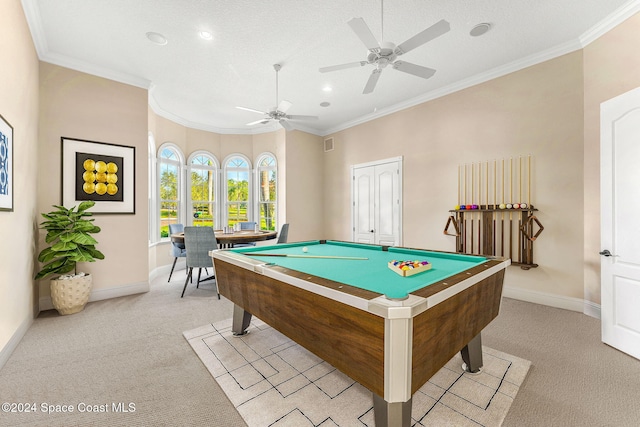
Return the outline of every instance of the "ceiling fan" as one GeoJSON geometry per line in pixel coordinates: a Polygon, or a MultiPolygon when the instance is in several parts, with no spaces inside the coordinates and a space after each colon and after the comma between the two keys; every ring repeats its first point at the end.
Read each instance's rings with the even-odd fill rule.
{"type": "Polygon", "coordinates": [[[273,67],[276,72],[276,103],[277,107],[273,107],[273,110],[267,112],[245,107],[239,106],[235,108],[262,114],[266,117],[246,124],[249,126],[260,124],[265,124],[271,121],[278,121],[282,127],[287,130],[293,130],[294,128],[287,120],[317,120],[318,116],[298,115],[288,115],[286,113],[292,105],[289,101],[283,100],[278,103],[278,73],[281,68],[281,64],[274,64],[273,67]]]}
{"type": "Polygon", "coordinates": [[[369,52],[365,61],[361,61],[319,68],[319,72],[329,72],[371,64],[375,66],[363,90],[363,94],[371,93],[375,87],[382,71],[389,65],[394,69],[423,78],[427,79],[433,76],[437,70],[404,61],[396,60],[398,56],[402,55],[444,34],[450,30],[450,25],[446,20],[441,20],[397,46],[390,42],[384,42],[383,0],[381,0],[381,19],[382,23],[381,42],[377,40],[363,18],[353,18],[347,23],[364,44],[369,52]]]}

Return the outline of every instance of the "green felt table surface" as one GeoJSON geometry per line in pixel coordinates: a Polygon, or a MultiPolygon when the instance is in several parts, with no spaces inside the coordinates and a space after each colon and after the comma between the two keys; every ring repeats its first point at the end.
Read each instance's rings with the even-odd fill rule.
{"type": "Polygon", "coordinates": [[[234,252],[241,253],[252,258],[327,279],[386,295],[389,298],[403,298],[412,292],[488,261],[486,257],[412,249],[389,247],[386,252],[379,246],[329,240],[325,242],[314,241],[233,249],[234,252]],[[387,263],[394,260],[399,261],[416,260],[432,263],[432,269],[410,276],[404,277],[390,270],[387,263]],[[366,260],[251,256],[261,253],[276,254],[356,257],[366,257],[366,260]],[[303,252],[303,247],[307,247],[307,252],[303,252]]]}

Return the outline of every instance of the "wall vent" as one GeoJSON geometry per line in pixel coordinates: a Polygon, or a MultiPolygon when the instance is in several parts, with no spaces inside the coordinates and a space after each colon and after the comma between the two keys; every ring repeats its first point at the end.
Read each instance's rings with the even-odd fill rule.
{"type": "Polygon", "coordinates": [[[324,141],[324,150],[325,152],[332,151],[334,148],[334,138],[332,137],[328,138],[327,137],[324,141]]]}

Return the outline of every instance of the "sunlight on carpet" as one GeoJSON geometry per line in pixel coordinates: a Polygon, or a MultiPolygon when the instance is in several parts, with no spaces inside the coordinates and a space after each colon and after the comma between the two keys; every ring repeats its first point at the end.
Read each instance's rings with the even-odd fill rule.
{"type": "MultiPolygon", "coordinates": [[[[249,329],[250,333],[242,337],[233,337],[231,330],[231,319],[184,332],[184,336],[246,422],[251,427],[275,426],[279,427],[332,426],[374,426],[371,392],[255,317],[249,329]]],[[[421,388],[414,394],[412,409],[413,426],[500,426],[529,370],[530,362],[483,346],[484,366],[480,374],[469,374],[462,371],[462,360],[459,354],[454,357],[421,388]]]]}

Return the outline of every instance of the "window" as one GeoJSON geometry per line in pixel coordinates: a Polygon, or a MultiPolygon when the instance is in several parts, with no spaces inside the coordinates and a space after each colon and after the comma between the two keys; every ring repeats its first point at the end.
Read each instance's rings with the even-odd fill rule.
{"type": "Polygon", "coordinates": [[[203,152],[197,152],[191,155],[189,174],[189,205],[188,210],[190,217],[191,223],[196,226],[210,226],[215,227],[216,223],[216,187],[218,183],[217,175],[217,163],[211,154],[203,152]]]}
{"type": "Polygon", "coordinates": [[[270,154],[265,154],[258,158],[257,180],[258,182],[258,223],[261,229],[270,230],[276,230],[277,226],[276,221],[276,198],[277,170],[275,158],[270,154]]]}
{"type": "Polygon", "coordinates": [[[181,203],[181,167],[183,163],[181,154],[178,148],[172,144],[163,144],[159,150],[158,170],[159,180],[159,201],[160,205],[159,214],[159,219],[160,237],[164,238],[169,236],[169,232],[168,228],[169,224],[180,223],[181,213],[180,205],[181,203]]]}
{"type": "Polygon", "coordinates": [[[249,201],[251,200],[250,189],[250,174],[251,170],[248,160],[238,155],[234,155],[225,162],[225,168],[224,172],[226,188],[226,201],[225,205],[226,211],[226,219],[227,225],[231,226],[238,222],[247,222],[251,216],[249,201]]]}

